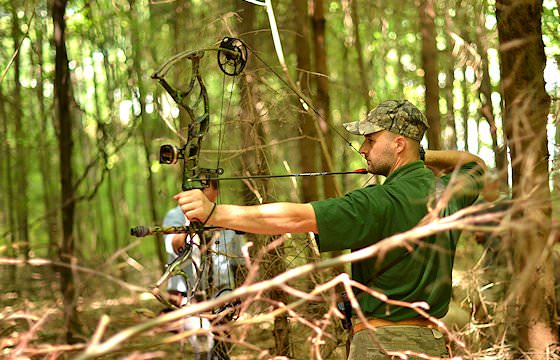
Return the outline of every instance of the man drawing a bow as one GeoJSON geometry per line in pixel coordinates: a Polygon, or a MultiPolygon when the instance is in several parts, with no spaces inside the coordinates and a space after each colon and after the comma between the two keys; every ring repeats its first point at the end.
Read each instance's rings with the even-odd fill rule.
{"type": "MultiPolygon", "coordinates": [[[[453,178],[452,192],[440,215],[447,216],[474,203],[481,188],[480,182],[485,170],[485,164],[478,156],[462,151],[421,151],[420,142],[428,126],[425,116],[412,104],[406,100],[389,100],[381,103],[362,120],[343,125],[348,132],[365,137],[359,151],[366,160],[369,173],[386,176],[384,183],[354,190],[341,197],[307,203],[272,203],[254,206],[214,205],[199,189],[179,193],[175,197],[184,214],[192,221],[204,221],[208,224],[236,230],[264,234],[315,232],[320,251],[359,250],[396,234],[408,231],[417,225],[427,214],[437,188],[448,186],[453,178]]],[[[456,245],[460,231],[448,231],[423,238],[412,251],[402,248],[391,250],[382,259],[372,258],[351,265],[353,279],[387,295],[391,299],[410,303],[422,301],[430,305],[429,315],[442,318],[448,310],[451,294],[451,275],[456,245]]],[[[353,317],[352,337],[349,359],[385,359],[387,351],[409,351],[436,357],[448,357],[444,339],[432,323],[410,308],[390,305],[362,291],[357,296],[361,309],[368,319],[367,325],[353,317]]]]}

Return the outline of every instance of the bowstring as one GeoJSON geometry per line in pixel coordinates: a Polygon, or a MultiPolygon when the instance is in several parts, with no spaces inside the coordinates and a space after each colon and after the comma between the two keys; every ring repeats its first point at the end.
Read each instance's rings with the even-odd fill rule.
{"type": "MultiPolygon", "coordinates": [[[[236,85],[236,81],[238,80],[237,75],[233,75],[230,85],[230,89],[227,104],[227,108],[224,112],[225,101],[225,97],[222,95],[221,102],[220,119],[220,123],[218,135],[218,151],[217,156],[216,169],[220,168],[221,153],[223,149],[225,128],[225,118],[230,112],[233,95],[233,90],[236,85]]],[[[225,230],[220,230],[220,237],[216,240],[219,242],[217,248],[218,250],[215,256],[221,259],[220,253],[224,253],[223,258],[225,258],[226,266],[225,270],[228,278],[228,285],[232,290],[234,287],[234,280],[232,280],[232,275],[230,271],[230,266],[229,255],[227,251],[226,236],[225,230]],[[220,252],[220,246],[224,250],[220,252]]],[[[222,83],[222,93],[225,94],[226,84],[226,74],[223,72],[222,83]]],[[[218,275],[217,273],[218,282],[222,282],[220,276],[222,268],[220,261],[218,261],[218,275]]],[[[218,197],[217,201],[221,201],[221,192],[219,189],[218,193],[218,197]]],[[[233,241],[236,239],[230,239],[233,241]]]]}
{"type": "MultiPolygon", "coordinates": [[[[270,71],[289,89],[299,98],[304,101],[308,108],[311,109],[315,116],[319,118],[324,120],[320,113],[313,105],[310,101],[307,101],[301,97],[299,93],[271,66],[262,59],[250,46],[246,44],[247,49],[250,50],[253,55],[270,71]]],[[[342,135],[342,133],[336,129],[333,125],[325,121],[325,123],[330,130],[331,130],[345,142],[352,150],[361,155],[358,149],[356,149],[352,143],[342,135]]]]}
{"type": "Polygon", "coordinates": [[[306,238],[307,238],[306,242],[304,247],[303,247],[294,255],[290,261],[286,266],[286,268],[289,268],[295,260],[299,258],[299,257],[302,253],[304,251],[310,247],[313,240],[309,234],[308,234],[306,238]]]}
{"type": "MultiPolygon", "coordinates": [[[[220,167],[221,154],[223,147],[223,143],[224,139],[223,135],[223,131],[225,127],[224,114],[224,103],[225,99],[224,95],[226,86],[226,74],[222,74],[222,91],[221,104],[219,124],[218,135],[218,148],[217,157],[216,168],[220,167]]],[[[232,91],[231,90],[228,102],[228,113],[231,105],[232,91]]]]}

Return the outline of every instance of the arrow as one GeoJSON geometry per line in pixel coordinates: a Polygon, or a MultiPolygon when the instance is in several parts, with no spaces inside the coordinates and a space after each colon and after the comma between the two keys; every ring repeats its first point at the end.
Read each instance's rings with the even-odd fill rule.
{"type": "Polygon", "coordinates": [[[194,181],[204,181],[213,180],[220,181],[235,180],[258,179],[278,178],[297,177],[302,177],[323,176],[334,175],[357,174],[363,175],[368,173],[367,169],[361,168],[352,171],[334,172],[313,172],[299,173],[279,175],[253,175],[245,176],[223,177],[212,177],[210,176],[206,178],[194,178],[188,179],[194,181]]]}

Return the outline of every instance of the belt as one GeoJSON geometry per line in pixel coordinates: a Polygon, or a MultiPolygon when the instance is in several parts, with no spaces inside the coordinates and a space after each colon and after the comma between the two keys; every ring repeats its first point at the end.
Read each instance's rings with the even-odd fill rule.
{"type": "Polygon", "coordinates": [[[356,323],[352,328],[352,333],[355,334],[365,329],[373,327],[394,326],[407,326],[430,327],[435,327],[434,323],[427,319],[421,318],[415,318],[407,319],[399,321],[392,321],[383,319],[379,319],[368,319],[367,323],[361,322],[356,323]]]}

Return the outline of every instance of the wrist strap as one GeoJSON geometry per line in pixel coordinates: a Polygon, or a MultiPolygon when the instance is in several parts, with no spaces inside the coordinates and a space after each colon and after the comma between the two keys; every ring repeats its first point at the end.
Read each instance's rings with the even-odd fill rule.
{"type": "Polygon", "coordinates": [[[213,206],[208,216],[204,222],[203,223],[204,226],[209,220],[213,214],[215,210],[217,205],[215,201],[213,204],[213,206]]]}
{"type": "Polygon", "coordinates": [[[421,146],[420,145],[419,152],[420,160],[425,161],[425,149],[421,146]]]}

